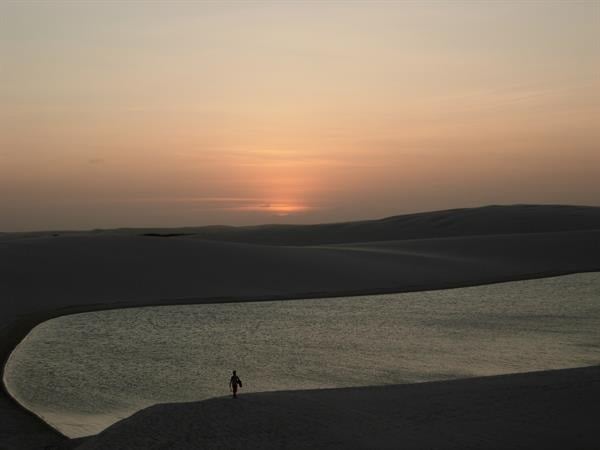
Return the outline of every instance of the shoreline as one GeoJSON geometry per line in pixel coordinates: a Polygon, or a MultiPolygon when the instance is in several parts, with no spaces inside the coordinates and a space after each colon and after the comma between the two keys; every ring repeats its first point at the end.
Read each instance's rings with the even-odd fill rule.
{"type": "Polygon", "coordinates": [[[564,449],[569,448],[596,449],[600,440],[597,430],[597,405],[600,400],[600,365],[586,367],[539,371],[408,384],[329,389],[265,392],[243,394],[235,401],[225,396],[197,402],[157,404],[144,409],[81,442],[81,450],[97,450],[109,448],[126,448],[132,450],[152,448],[193,448],[214,448],[241,449],[253,448],[270,449],[290,448],[299,449],[394,449],[398,448],[420,450],[428,448],[461,450],[465,448],[497,449],[516,448],[564,449]]]}
{"type": "MultiPolygon", "coordinates": [[[[50,445],[65,444],[72,440],[43,420],[41,416],[23,406],[13,395],[5,384],[5,367],[13,352],[17,347],[37,325],[55,318],[88,312],[148,307],[229,303],[269,302],[276,301],[297,301],[322,298],[322,299],[400,293],[420,292],[455,289],[523,281],[564,276],[580,273],[593,273],[599,270],[586,270],[584,271],[559,271],[539,272],[510,277],[493,277],[488,280],[480,280],[463,283],[450,283],[442,286],[406,285],[395,288],[354,290],[350,291],[293,293],[283,297],[279,295],[263,296],[231,297],[201,297],[170,299],[162,299],[150,301],[129,301],[114,303],[79,305],[71,305],[47,311],[23,315],[1,330],[0,355],[2,362],[1,374],[2,380],[2,391],[0,402],[9,401],[15,409],[27,414],[32,421],[31,428],[35,428],[35,432],[45,431],[53,434],[57,441],[50,445]]],[[[0,409],[4,415],[7,411],[3,405],[0,409]]],[[[76,439],[86,439],[90,437],[76,439]]]]}

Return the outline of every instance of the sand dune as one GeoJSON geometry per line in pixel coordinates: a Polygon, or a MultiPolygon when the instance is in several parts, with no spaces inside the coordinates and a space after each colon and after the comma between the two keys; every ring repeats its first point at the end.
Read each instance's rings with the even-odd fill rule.
{"type": "MultiPolygon", "coordinates": [[[[432,289],[600,270],[600,208],[564,207],[506,207],[451,211],[399,217],[370,222],[289,228],[271,243],[321,244],[317,245],[264,245],[264,230],[277,234],[274,227],[257,227],[259,234],[253,234],[252,228],[243,228],[247,242],[199,239],[199,234],[164,238],[143,236],[149,230],[122,230],[97,232],[8,234],[0,237],[0,356],[4,362],[10,352],[35,324],[52,317],[78,311],[150,304],[189,303],[259,299],[279,299],[432,289]],[[408,230],[429,239],[411,239],[408,230]],[[455,233],[454,237],[438,237],[441,229],[444,235],[455,233]],[[392,234],[397,240],[388,240],[392,234]]],[[[61,439],[37,419],[19,409],[4,392],[0,398],[0,448],[27,448],[30,443],[52,442],[61,439]]]]}
{"type": "Polygon", "coordinates": [[[394,216],[381,219],[338,223],[331,223],[308,225],[268,225],[235,227],[231,226],[210,226],[198,227],[97,230],[85,232],[62,231],[17,233],[0,233],[0,240],[18,239],[40,236],[56,237],[63,235],[144,235],[148,237],[186,237],[228,242],[251,243],[265,245],[314,245],[338,243],[367,242],[393,240],[421,239],[483,235],[537,233],[600,229],[600,207],[560,205],[495,205],[482,207],[446,210],[394,216]]]}
{"type": "Polygon", "coordinates": [[[119,305],[134,302],[157,303],[174,299],[243,298],[306,296],[333,293],[359,293],[429,289],[507,280],[546,274],[557,274],[600,269],[600,231],[573,232],[452,238],[303,247],[288,247],[216,242],[179,238],[157,239],[134,236],[69,236],[53,238],[38,238],[0,243],[3,257],[0,261],[0,291],[5,301],[3,307],[5,313],[30,313],[68,306],[119,305]]]}
{"type": "Polygon", "coordinates": [[[195,403],[158,405],[139,412],[84,442],[79,448],[86,450],[116,448],[139,449],[184,449],[199,448],[222,449],[316,449],[463,449],[467,448],[490,449],[540,448],[549,449],[592,449],[598,447],[597,406],[600,401],[600,367],[585,368],[406,385],[325,390],[277,392],[242,395],[239,399],[221,398],[195,403]]]}
{"type": "MultiPolygon", "coordinates": [[[[534,233],[600,229],[600,207],[545,205],[513,205],[511,206],[490,206],[478,208],[468,208],[395,216],[382,219],[355,222],[309,225],[267,225],[252,227],[207,227],[195,229],[180,230],[179,233],[188,233],[192,236],[204,239],[237,242],[283,245],[315,245],[331,243],[365,242],[464,236],[523,233],[534,233]]],[[[170,233],[167,229],[162,233],[170,233]]]]}

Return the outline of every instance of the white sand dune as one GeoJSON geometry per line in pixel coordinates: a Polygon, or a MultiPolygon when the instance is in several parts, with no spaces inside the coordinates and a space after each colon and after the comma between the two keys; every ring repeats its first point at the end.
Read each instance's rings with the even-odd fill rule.
{"type": "Polygon", "coordinates": [[[273,246],[207,241],[185,238],[160,239],[136,236],[105,235],[99,236],[80,235],[51,238],[44,237],[0,243],[3,257],[0,261],[1,285],[4,313],[23,314],[70,306],[125,305],[135,302],[158,303],[167,301],[218,298],[280,298],[340,293],[380,292],[438,288],[523,278],[544,274],[548,275],[599,269],[600,231],[572,232],[468,237],[303,247],[273,246]]]}
{"type": "Polygon", "coordinates": [[[176,449],[245,449],[249,448],[272,449],[459,449],[471,448],[484,449],[591,449],[598,448],[597,407],[600,397],[600,367],[593,367],[438,382],[374,387],[265,393],[242,395],[236,400],[229,398],[218,398],[196,403],[158,405],[141,411],[87,440],[79,447],[83,450],[98,450],[122,448],[146,450],[163,448],[176,449]]]}
{"type": "MultiPolygon", "coordinates": [[[[0,355],[5,362],[10,352],[34,325],[51,317],[73,312],[138,305],[295,298],[432,289],[600,270],[600,208],[516,206],[440,212],[368,222],[285,228],[285,234],[266,245],[265,236],[278,236],[276,227],[244,227],[244,242],[226,237],[231,230],[212,227],[216,235],[202,237],[197,228],[192,235],[167,237],[144,236],[149,230],[123,230],[98,232],[6,234],[0,237],[0,355]]],[[[60,437],[35,418],[16,407],[7,394],[0,395],[0,448],[25,448],[32,443],[60,441],[60,437]]]]}

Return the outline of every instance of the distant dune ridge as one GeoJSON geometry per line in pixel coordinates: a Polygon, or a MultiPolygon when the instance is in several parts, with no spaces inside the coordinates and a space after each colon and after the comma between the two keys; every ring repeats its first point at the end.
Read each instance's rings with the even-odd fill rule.
{"type": "Polygon", "coordinates": [[[272,224],[253,226],[213,226],[170,228],[146,228],[142,229],[128,228],[112,230],[97,230],[81,232],[52,232],[0,233],[0,239],[39,236],[56,236],[64,234],[137,234],[152,237],[178,237],[185,236],[208,240],[245,243],[280,245],[315,245],[333,243],[368,242],[390,240],[425,239],[437,237],[450,237],[483,235],[555,232],[600,229],[600,207],[561,205],[492,205],[483,207],[454,209],[392,216],[382,219],[308,225],[278,225],[272,224]]]}
{"type": "Polygon", "coordinates": [[[378,220],[312,225],[266,225],[251,227],[205,227],[180,231],[203,239],[263,244],[288,245],[315,245],[333,243],[366,242],[392,240],[423,239],[438,237],[449,237],[483,235],[550,232],[600,229],[600,207],[546,205],[516,205],[514,206],[491,206],[476,208],[467,208],[393,216],[378,220]]]}
{"type": "MultiPolygon", "coordinates": [[[[73,312],[130,306],[263,299],[280,299],[433,289],[600,270],[600,207],[516,205],[454,210],[399,216],[380,220],[304,226],[208,227],[173,229],[129,229],[74,232],[6,233],[0,235],[0,351],[4,362],[14,347],[34,325],[51,317],[73,312]]],[[[34,444],[65,441],[33,417],[18,409],[5,393],[0,398],[0,448],[29,448],[34,444]]],[[[115,425],[123,432],[124,423],[115,425]]]]}

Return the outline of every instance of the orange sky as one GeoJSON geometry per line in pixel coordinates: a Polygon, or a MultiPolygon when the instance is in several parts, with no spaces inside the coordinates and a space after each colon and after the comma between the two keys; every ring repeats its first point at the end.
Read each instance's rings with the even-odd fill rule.
{"type": "Polygon", "coordinates": [[[600,2],[277,2],[39,2],[1,2],[0,14],[0,231],[216,224],[301,223],[372,218],[409,212],[497,203],[553,203],[600,204],[600,2]]]}

